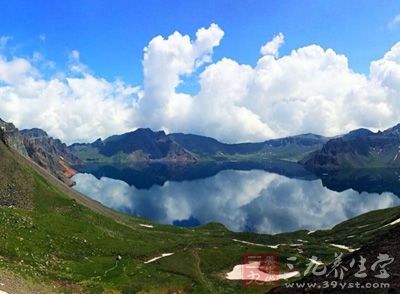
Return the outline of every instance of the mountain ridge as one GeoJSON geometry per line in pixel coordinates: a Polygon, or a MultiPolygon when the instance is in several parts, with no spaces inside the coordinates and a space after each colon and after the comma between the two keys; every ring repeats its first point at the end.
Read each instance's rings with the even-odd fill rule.
{"type": "Polygon", "coordinates": [[[75,143],[67,147],[73,154],[85,162],[123,162],[144,161],[151,162],[158,161],[182,163],[195,163],[199,161],[238,161],[270,159],[285,159],[293,161],[297,161],[310,152],[317,150],[329,138],[313,134],[306,134],[252,143],[239,143],[233,144],[223,143],[215,139],[210,137],[192,134],[176,133],[167,134],[163,131],[153,131],[147,128],[139,128],[137,130],[119,135],[113,135],[103,140],[99,139],[91,143],[75,143]]]}
{"type": "Polygon", "coordinates": [[[318,170],[332,170],[362,168],[379,168],[386,167],[395,168],[400,167],[400,124],[382,131],[374,132],[367,129],[356,129],[340,137],[329,140],[323,145],[321,149],[310,154],[300,161],[300,163],[311,169],[318,170]]]}
{"type": "Polygon", "coordinates": [[[400,167],[400,124],[382,131],[374,132],[365,128],[356,129],[342,135],[330,138],[310,133],[269,140],[261,142],[223,143],[211,137],[192,134],[178,133],[167,134],[163,131],[154,131],[148,128],[140,128],[133,131],[118,135],[113,135],[103,140],[98,139],[91,143],[75,143],[68,146],[57,139],[53,139],[43,130],[37,128],[19,131],[13,125],[0,120],[3,136],[7,143],[22,154],[32,158],[66,183],[74,171],[68,167],[86,162],[101,163],[157,162],[180,164],[192,164],[205,161],[259,161],[273,159],[292,161],[298,162],[308,168],[314,170],[334,170],[354,168],[400,167]]]}

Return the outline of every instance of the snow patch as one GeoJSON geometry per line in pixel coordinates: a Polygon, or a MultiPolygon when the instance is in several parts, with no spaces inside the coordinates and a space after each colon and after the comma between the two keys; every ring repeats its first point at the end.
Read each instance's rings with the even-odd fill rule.
{"type": "Polygon", "coordinates": [[[235,239],[231,239],[235,242],[244,243],[242,244],[264,247],[268,247],[274,249],[278,249],[278,247],[282,245],[287,245],[285,244],[269,245],[264,244],[254,243],[246,241],[235,239]]]}
{"type": "Polygon", "coordinates": [[[269,246],[264,244],[254,243],[250,242],[236,239],[231,239],[235,242],[243,243],[244,244],[249,245],[260,246],[264,247],[268,247],[269,246]]]}
{"type": "Polygon", "coordinates": [[[174,254],[175,253],[164,253],[159,256],[153,258],[149,260],[144,262],[146,264],[151,263],[162,258],[170,256],[174,254]]]}
{"type": "Polygon", "coordinates": [[[390,223],[389,225],[394,225],[398,223],[400,223],[400,218],[390,223]]]}
{"type": "Polygon", "coordinates": [[[154,226],[152,225],[143,224],[139,224],[140,226],[148,228],[154,228],[154,226]]]}
{"type": "Polygon", "coordinates": [[[267,245],[267,247],[274,249],[279,249],[277,248],[283,244],[278,244],[276,245],[267,245]]]}
{"type": "Polygon", "coordinates": [[[320,228],[322,229],[315,230],[311,230],[306,234],[308,235],[312,234],[318,231],[322,231],[331,230],[331,228],[320,228]]]}
{"type": "Polygon", "coordinates": [[[359,250],[360,248],[353,249],[349,247],[344,245],[336,244],[331,243],[330,245],[337,248],[349,251],[349,252],[353,252],[359,250]]]}
{"type": "Polygon", "coordinates": [[[367,225],[363,225],[356,227],[359,228],[363,228],[371,225],[369,224],[365,224],[367,225]]]}
{"type": "MultiPolygon", "coordinates": [[[[244,243],[242,244],[257,246],[268,247],[274,249],[278,249],[278,247],[283,246],[287,246],[296,247],[304,245],[302,244],[282,244],[270,245],[255,243],[250,242],[236,239],[231,239],[235,242],[244,243]]],[[[308,242],[306,241],[301,241],[304,242],[308,242]]],[[[299,239],[298,241],[300,241],[299,239]]]]}
{"type": "Polygon", "coordinates": [[[396,220],[391,222],[391,223],[385,225],[380,228],[383,228],[389,226],[394,225],[398,223],[400,223],[400,218],[396,220]]]}
{"type": "Polygon", "coordinates": [[[231,280],[248,280],[244,276],[244,272],[250,268],[252,269],[253,274],[250,280],[255,281],[276,281],[285,279],[286,280],[301,274],[297,271],[280,274],[274,274],[262,272],[259,268],[261,262],[253,262],[248,264],[241,264],[234,266],[233,270],[226,274],[226,279],[231,280]]]}

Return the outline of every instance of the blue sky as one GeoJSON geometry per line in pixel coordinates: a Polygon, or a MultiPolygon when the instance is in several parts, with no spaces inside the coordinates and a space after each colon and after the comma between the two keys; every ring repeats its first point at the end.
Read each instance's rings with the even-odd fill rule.
{"type": "Polygon", "coordinates": [[[325,48],[333,48],[336,52],[347,55],[351,69],[361,72],[368,72],[370,62],[379,58],[397,41],[400,34],[400,26],[389,28],[388,24],[400,11],[400,1],[360,1],[346,0],[324,1],[203,1],[169,1],[165,0],[135,1],[98,1],[90,0],[68,1],[16,1],[1,1],[0,18],[0,36],[9,36],[13,38],[10,44],[18,55],[30,56],[35,50],[54,62],[61,68],[66,65],[70,51],[75,49],[80,52],[81,60],[97,75],[110,79],[118,77],[131,84],[140,84],[142,80],[142,67],[143,49],[153,37],[160,35],[167,36],[176,30],[193,36],[198,28],[208,26],[213,22],[218,24],[225,32],[221,45],[215,49],[214,61],[224,57],[229,57],[239,62],[254,65],[259,57],[259,48],[280,31],[285,35],[285,43],[279,54],[284,55],[297,48],[315,43],[325,48]],[[45,41],[41,40],[38,36],[45,36],[45,41]]]}

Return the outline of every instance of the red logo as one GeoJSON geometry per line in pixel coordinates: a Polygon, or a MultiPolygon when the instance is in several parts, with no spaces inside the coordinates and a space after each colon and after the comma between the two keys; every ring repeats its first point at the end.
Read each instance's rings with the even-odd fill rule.
{"type": "Polygon", "coordinates": [[[279,267],[279,260],[278,255],[271,253],[248,253],[243,255],[242,274],[242,279],[244,286],[249,287],[270,286],[276,286],[275,283],[279,282],[279,276],[280,272],[279,267]]]}

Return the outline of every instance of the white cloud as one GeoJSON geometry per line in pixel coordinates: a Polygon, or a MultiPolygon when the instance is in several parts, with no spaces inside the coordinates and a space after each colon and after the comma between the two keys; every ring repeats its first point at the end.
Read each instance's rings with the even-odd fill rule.
{"type": "Polygon", "coordinates": [[[166,128],[175,129],[178,124],[186,123],[187,116],[192,108],[192,97],[182,93],[177,93],[176,90],[181,81],[181,76],[191,74],[196,68],[205,63],[211,61],[211,56],[214,47],[218,45],[224,33],[217,25],[213,24],[207,29],[199,29],[196,34],[196,41],[191,41],[189,35],[182,35],[177,31],[165,39],[161,36],[156,37],[150,41],[149,45],[145,48],[144,53],[143,67],[144,71],[144,97],[139,102],[141,120],[148,122],[150,126],[157,128],[166,128]]]}
{"type": "MultiPolygon", "coordinates": [[[[292,51],[289,55],[278,58],[278,51],[284,40],[283,34],[279,34],[261,48],[262,55],[254,68],[227,58],[208,65],[199,75],[200,91],[195,97],[175,91],[181,76],[193,73],[193,57],[189,58],[184,71],[168,70],[169,64],[178,65],[178,61],[165,55],[174,48],[188,48],[192,45],[187,36],[178,42],[175,34],[166,39],[153,39],[150,45],[157,41],[157,49],[153,55],[145,55],[144,70],[148,73],[148,64],[159,72],[148,75],[156,80],[153,84],[145,83],[143,104],[151,102],[147,113],[153,113],[154,117],[146,115],[148,124],[156,129],[163,128],[173,131],[192,132],[216,137],[225,141],[241,141],[258,140],[307,132],[313,132],[328,135],[336,135],[358,127],[381,128],[397,123],[399,107],[394,99],[389,100],[388,88],[374,79],[355,72],[349,67],[347,57],[337,53],[332,49],[324,49],[317,45],[311,45],[292,51]],[[167,77],[170,73],[174,79],[173,83],[167,77]]],[[[397,45],[384,58],[377,63],[384,62],[387,67],[390,59],[392,69],[390,90],[397,94],[400,90],[400,83],[393,72],[400,68],[398,60],[393,60],[400,55],[395,49],[397,45]]],[[[183,53],[179,53],[179,62],[187,60],[183,53]]]]}
{"type": "Polygon", "coordinates": [[[89,70],[87,66],[80,61],[80,52],[76,50],[72,50],[69,56],[69,61],[68,59],[69,67],[70,71],[75,74],[83,74],[88,72],[89,70]]]}
{"type": "Polygon", "coordinates": [[[198,29],[194,41],[187,35],[176,32],[167,37],[158,36],[152,39],[144,51],[143,66],[144,76],[143,87],[133,87],[120,81],[108,81],[91,73],[86,65],[81,62],[79,51],[73,50],[69,57],[69,71],[47,79],[42,77],[38,63],[19,57],[8,59],[0,54],[0,117],[13,121],[20,127],[42,127],[51,134],[69,142],[76,140],[90,140],[128,131],[138,127],[150,127],[154,129],[164,129],[171,132],[188,132],[211,136],[227,142],[263,140],[269,138],[311,132],[327,135],[336,135],[358,127],[383,128],[399,123],[400,111],[400,43],[395,44],[381,59],[371,62],[369,75],[357,73],[349,67],[347,57],[330,49],[324,49],[317,45],[311,45],[294,50],[289,54],[278,58],[279,49],[285,40],[281,32],[260,48],[261,56],[254,67],[228,58],[212,61],[213,50],[221,43],[224,33],[215,23],[209,27],[198,29]],[[177,90],[183,79],[192,75],[198,78],[200,89],[195,96],[177,90]]]}
{"type": "Polygon", "coordinates": [[[120,133],[134,128],[132,120],[134,116],[133,107],[139,88],[126,85],[122,81],[108,82],[80,70],[81,77],[53,78],[49,80],[42,79],[33,66],[28,60],[19,58],[11,60],[0,58],[0,83],[6,84],[0,87],[0,117],[13,122],[19,127],[23,128],[36,126],[45,129],[52,135],[63,139],[68,142],[83,140],[93,140],[98,137],[104,137],[114,133],[120,133]]]}
{"type": "Polygon", "coordinates": [[[277,34],[272,40],[266,43],[265,45],[261,47],[260,52],[263,55],[271,55],[275,57],[278,57],[278,52],[279,48],[283,45],[284,41],[284,37],[282,33],[277,34]]]}
{"type": "Polygon", "coordinates": [[[400,23],[400,14],[399,14],[395,16],[388,22],[388,27],[389,29],[393,29],[397,27],[400,23]]]}

